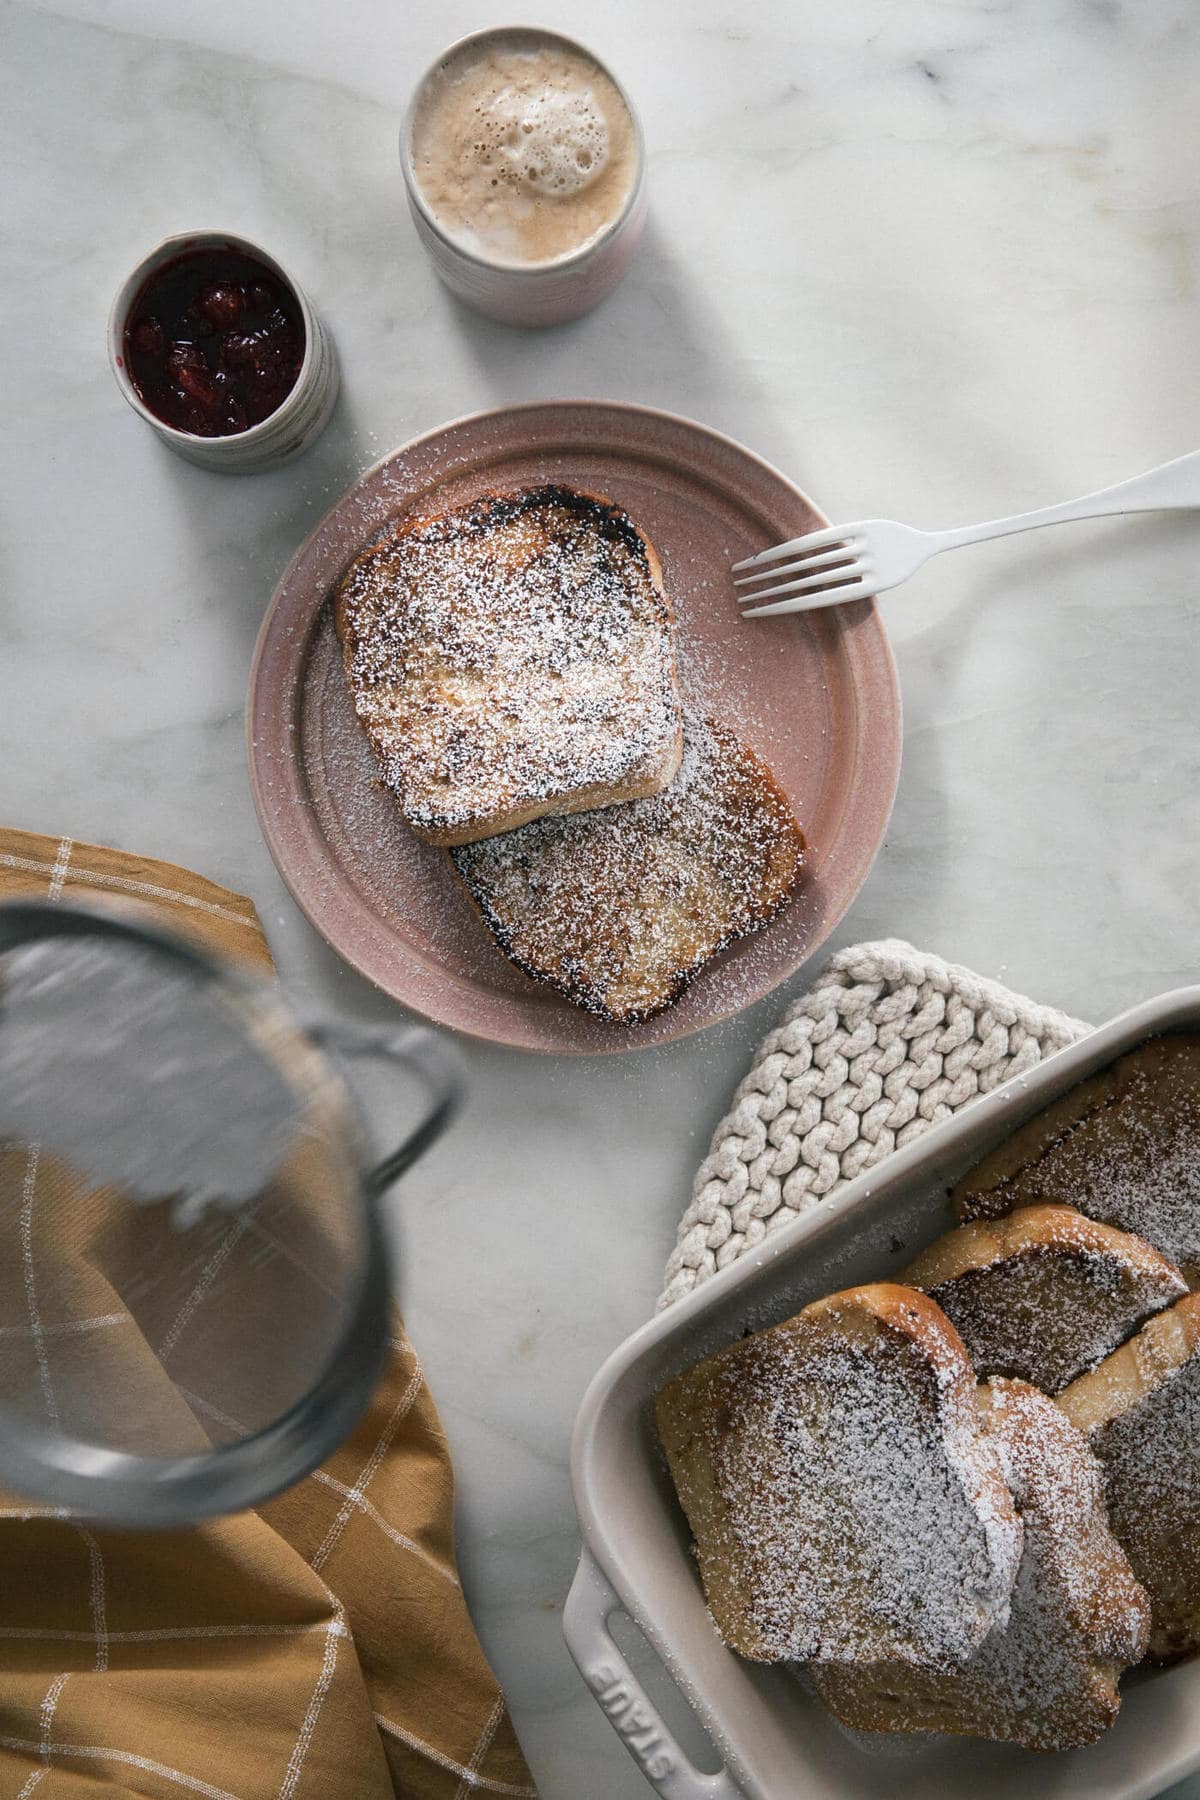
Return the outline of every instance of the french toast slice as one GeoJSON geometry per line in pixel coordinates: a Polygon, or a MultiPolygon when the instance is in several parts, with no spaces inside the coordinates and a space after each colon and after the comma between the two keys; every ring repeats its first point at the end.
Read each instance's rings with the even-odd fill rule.
{"type": "Polygon", "coordinates": [[[612,1022],[630,1024],[650,1016],[676,1000],[703,965],[730,942],[757,929],[778,911],[801,874],[805,841],[786,797],[764,764],[726,728],[711,721],[687,722],[681,768],[670,788],[650,798],[585,814],[542,818],[509,834],[451,850],[452,865],[502,951],[531,977],[549,983],[581,1007],[612,1022]]]}
{"type": "Polygon", "coordinates": [[[1024,1125],[957,1184],[951,1195],[959,1219],[995,1218],[1022,1206],[1043,1203],[1070,1205],[1094,1219],[1145,1239],[1180,1268],[1191,1287],[1200,1284],[1200,1035],[1180,1033],[1149,1039],[1083,1082],[1024,1125]]]}
{"type": "Polygon", "coordinates": [[[674,662],[672,613],[655,548],[624,511],[601,497],[545,483],[510,493],[488,494],[443,515],[403,520],[355,559],[337,587],[332,608],[353,703],[375,751],[383,779],[415,834],[433,844],[457,845],[513,829],[545,814],[593,809],[654,794],[673,779],[681,754],[681,710],[674,662]]]}
{"type": "Polygon", "coordinates": [[[1191,1294],[1151,1319],[1133,1338],[1060,1394],[1056,1403],[1087,1437],[1105,1472],[1106,1497],[1112,1529],[1152,1602],[1149,1654],[1157,1661],[1170,1662],[1200,1650],[1200,1294],[1191,1294]]]}
{"type": "Polygon", "coordinates": [[[978,1402],[987,1433],[997,1448],[1024,1528],[1024,1546],[1007,1624],[994,1628],[966,1661],[954,1669],[929,1669],[898,1662],[860,1666],[820,1663],[808,1671],[818,1694],[843,1723],[859,1731],[953,1733],[1015,1743],[1034,1750],[1059,1750],[1091,1743],[1112,1723],[1119,1709],[1118,1676],[1145,1654],[1151,1605],[1107,1523],[1101,1470],[1086,1441],[1051,1401],[1025,1382],[996,1379],[980,1386],[978,1402]]]}
{"type": "Polygon", "coordinates": [[[1115,1349],[1150,1316],[1185,1295],[1188,1286],[1179,1270],[1141,1239],[1089,1219],[1070,1207],[1040,1205],[1021,1208],[997,1221],[980,1220],[958,1227],[937,1240],[897,1277],[929,1294],[945,1311],[961,1335],[978,1375],[1019,1376],[1051,1396],[1115,1349]]]}
{"type": "Polygon", "coordinates": [[[882,1282],[844,1291],[815,1302],[795,1317],[711,1355],[666,1385],[655,1400],[658,1431],[693,1538],[709,1609],[725,1644],[754,1661],[901,1662],[942,1668],[965,1660],[992,1628],[1005,1623],[1021,1550],[1021,1529],[994,1444],[984,1432],[975,1400],[974,1374],[956,1331],[933,1301],[911,1289],[882,1282]]]}

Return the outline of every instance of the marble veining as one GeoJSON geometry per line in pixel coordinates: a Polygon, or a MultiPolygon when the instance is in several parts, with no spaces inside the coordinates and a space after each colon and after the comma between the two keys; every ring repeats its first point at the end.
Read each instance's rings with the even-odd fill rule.
{"type": "MultiPolygon", "coordinates": [[[[250,651],[272,584],[301,537],[360,469],[414,433],[496,402],[565,394],[635,399],[690,414],[739,437],[795,476],[830,513],[949,525],[1068,497],[1196,447],[1200,29],[1192,0],[750,0],[544,1],[536,17],[591,42],[630,87],[647,127],[652,222],[632,276],[600,312],[551,334],[518,334],[469,316],[438,288],[406,220],[395,137],[410,83],[445,41],[500,16],[466,0],[326,7],[320,0],[73,0],[0,6],[0,118],[7,207],[0,247],[6,357],[1,499],[0,793],[7,822],[175,857],[256,898],[292,995],[366,1019],[391,1011],[316,940],[289,900],[260,841],[246,785],[241,712],[250,651]],[[159,236],[191,225],[222,225],[260,239],[296,272],[330,326],[343,361],[344,393],[330,430],[304,461],[272,475],[228,480],[179,463],[125,409],[104,361],[105,311],[126,268],[159,236]]],[[[1077,526],[942,559],[884,602],[905,690],[906,742],[899,800],[882,857],[835,942],[897,933],[1089,1018],[1195,977],[1198,825],[1195,714],[1199,519],[1077,526]]],[[[393,1206],[406,1319],[429,1370],[458,1462],[463,1579],[547,1800],[635,1800],[649,1791],[566,1658],[557,1618],[578,1550],[565,1461],[577,1398],[607,1351],[650,1312],[694,1165],[780,995],[703,1038],[629,1059],[552,1063],[472,1046],[473,1096],[454,1145],[419,1168],[393,1206]]],[[[385,1134],[389,1097],[381,1079],[370,1105],[385,1134]]]]}

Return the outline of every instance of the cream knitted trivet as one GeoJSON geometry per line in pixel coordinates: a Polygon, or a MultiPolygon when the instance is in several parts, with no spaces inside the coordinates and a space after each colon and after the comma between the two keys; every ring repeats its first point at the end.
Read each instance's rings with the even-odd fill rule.
{"type": "Polygon", "coordinates": [[[768,1235],[831,1196],[854,1177],[995,1087],[1084,1035],[1091,1027],[898,939],[850,947],[833,956],[814,988],[792,1003],[780,1024],[764,1039],[699,1172],[666,1271],[659,1311],[729,1265],[768,1235]]]}

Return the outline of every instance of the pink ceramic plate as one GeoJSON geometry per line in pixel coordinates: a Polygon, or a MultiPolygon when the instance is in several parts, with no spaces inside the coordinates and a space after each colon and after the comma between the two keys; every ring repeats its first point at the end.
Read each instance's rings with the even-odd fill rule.
{"type": "Polygon", "coordinates": [[[545,1053],[624,1052],[689,1035],[750,1005],[797,969],[825,940],[854,899],[878,850],[892,806],[900,756],[900,704],[889,644],[873,603],[745,624],[737,616],[729,573],[732,560],[827,522],[790,481],[733,441],[682,418],[629,405],[583,401],[513,407],[460,420],[400,449],[358,480],[298,551],[277,589],[259,636],[247,710],[251,777],[262,828],[282,875],[310,921],[349,963],[391,996],[432,1019],[484,1039],[545,1053]],[[415,840],[375,779],[376,767],[346,690],[327,598],[348,561],[396,516],[451,508],[483,490],[528,485],[548,479],[607,495],[628,510],[658,549],[678,619],[678,659],[686,703],[729,723],[767,761],[792,800],[811,847],[807,878],[790,905],[764,931],[731,947],[703,971],[677,1005],[634,1028],[605,1025],[519,972],[500,955],[456,880],[444,852],[415,840]]]}

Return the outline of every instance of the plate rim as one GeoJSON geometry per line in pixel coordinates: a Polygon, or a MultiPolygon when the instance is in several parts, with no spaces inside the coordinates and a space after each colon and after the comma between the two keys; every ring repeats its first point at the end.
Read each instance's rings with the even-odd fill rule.
{"type": "MultiPolygon", "coordinates": [[[[886,680],[890,702],[891,740],[886,758],[887,798],[871,855],[841,907],[827,920],[821,937],[793,967],[751,998],[726,1006],[678,1033],[651,1043],[630,1042],[626,1033],[614,1025],[611,1042],[542,1044],[445,1017],[435,1005],[400,997],[364,964],[363,956],[336,943],[288,867],[278,845],[255,742],[255,719],[259,710],[262,669],[280,602],[295,572],[352,493],[395,460],[463,428],[538,413],[551,416],[591,409],[662,423],[705,437],[738,458],[753,464],[794,493],[824,526],[829,519],[798,483],[763,456],[729,434],[686,415],[638,402],[583,396],[527,400],[469,411],[405,440],[360,471],[307,532],[278,577],[257,633],[249,669],[245,710],[245,741],[249,782],[260,831],[281,880],[307,922],[334,954],[379,992],[417,1016],[482,1044],[499,1046],[531,1056],[605,1056],[661,1050],[712,1029],[758,1004],[805,965],[828,941],[862,890],[886,837],[898,792],[903,750],[903,700],[893,648],[875,596],[859,602],[874,628],[874,650],[886,680]]],[[[319,608],[308,623],[309,638],[319,616],[319,608]]]]}

